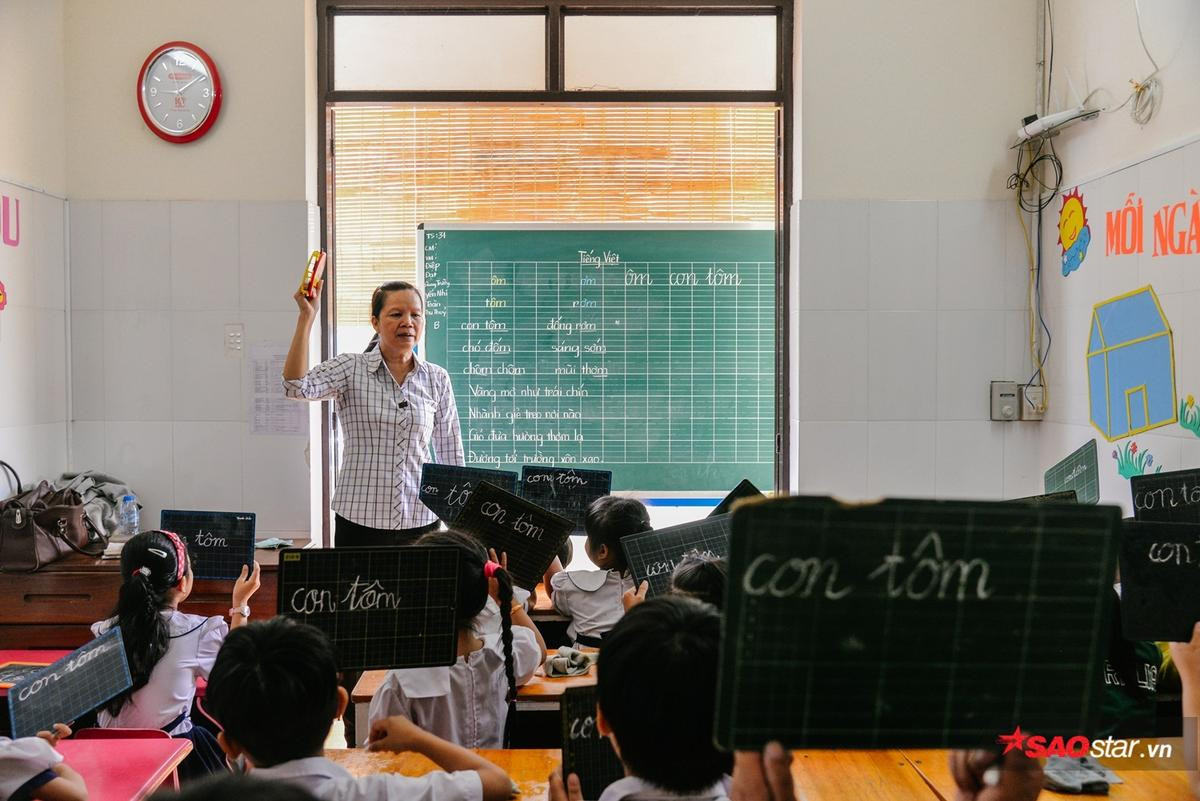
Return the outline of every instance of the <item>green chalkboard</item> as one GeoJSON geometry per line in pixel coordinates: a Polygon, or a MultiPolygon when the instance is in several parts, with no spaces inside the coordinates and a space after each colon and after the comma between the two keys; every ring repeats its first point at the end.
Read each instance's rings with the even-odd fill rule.
{"type": "Polygon", "coordinates": [[[613,471],[612,490],[724,490],[746,477],[760,486],[774,486],[775,436],[775,233],[768,228],[457,227],[430,224],[423,227],[422,271],[427,297],[426,356],[450,371],[469,465],[512,471],[526,463],[613,471]]]}

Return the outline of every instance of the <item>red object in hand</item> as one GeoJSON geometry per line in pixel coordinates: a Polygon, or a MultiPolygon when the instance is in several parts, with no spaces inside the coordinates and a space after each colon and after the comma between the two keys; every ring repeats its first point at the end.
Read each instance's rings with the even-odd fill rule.
{"type": "Polygon", "coordinates": [[[309,258],[300,288],[308,299],[315,299],[323,276],[327,254],[321,250],[314,250],[309,258]]]}

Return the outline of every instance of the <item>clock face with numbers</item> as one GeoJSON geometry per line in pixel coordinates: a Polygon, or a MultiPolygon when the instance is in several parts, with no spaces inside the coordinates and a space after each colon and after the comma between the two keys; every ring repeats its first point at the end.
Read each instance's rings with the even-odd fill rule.
{"type": "Polygon", "coordinates": [[[160,46],[147,57],[138,76],[137,97],[140,113],[147,126],[162,139],[174,143],[191,142],[203,136],[215,122],[221,105],[221,88],[219,75],[213,61],[201,48],[187,42],[175,41],[160,46]]]}

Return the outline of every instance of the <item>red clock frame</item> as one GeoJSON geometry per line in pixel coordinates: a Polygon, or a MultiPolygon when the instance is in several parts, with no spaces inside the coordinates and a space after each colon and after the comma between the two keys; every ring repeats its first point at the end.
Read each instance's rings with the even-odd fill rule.
{"type": "Polygon", "coordinates": [[[194,141],[205,135],[211,128],[218,117],[222,102],[222,89],[219,73],[214,61],[202,48],[189,42],[179,40],[165,43],[151,52],[144,62],[139,72],[135,89],[138,108],[145,124],[152,132],[165,141],[175,144],[181,144],[194,141]],[[211,77],[213,91],[211,111],[198,128],[188,133],[180,135],[172,134],[162,130],[154,123],[146,107],[146,99],[143,93],[143,86],[147,72],[158,57],[166,51],[177,48],[186,49],[195,53],[205,63],[211,77]]]}

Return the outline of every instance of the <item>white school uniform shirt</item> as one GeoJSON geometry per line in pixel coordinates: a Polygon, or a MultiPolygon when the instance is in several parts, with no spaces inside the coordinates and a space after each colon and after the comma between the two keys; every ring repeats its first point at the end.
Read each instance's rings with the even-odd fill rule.
{"type": "Polygon", "coordinates": [[[573,642],[578,635],[601,637],[613,628],[624,614],[622,599],[624,592],[634,587],[633,579],[614,570],[597,571],[563,571],[553,575],[550,584],[553,605],[558,612],[572,619],[567,628],[567,635],[573,642]]]}
{"type": "Polygon", "coordinates": [[[36,737],[26,737],[13,740],[0,736],[0,799],[7,799],[29,782],[47,771],[52,771],[54,767],[63,761],[62,756],[46,741],[36,737]]]}
{"type": "MultiPolygon", "coordinates": [[[[472,622],[471,628],[474,634],[482,638],[485,634],[500,633],[502,629],[502,619],[499,604],[489,595],[486,601],[485,606],[472,622]]],[[[513,586],[513,602],[527,608],[527,603],[531,592],[520,587],[513,586]]]]}
{"type": "MultiPolygon", "coordinates": [[[[133,693],[115,717],[102,709],[98,714],[98,722],[101,727],[162,729],[186,710],[190,712],[195,692],[196,678],[207,678],[229,629],[227,622],[221,617],[206,617],[187,614],[169,608],[159,613],[166,618],[170,638],[167,651],[154,667],[147,684],[133,693]]],[[[104,634],[117,622],[112,618],[92,624],[91,631],[97,636],[104,634]]],[[[193,729],[191,718],[186,718],[168,733],[179,736],[193,729]]]]}
{"type": "Polygon", "coordinates": [[[342,767],[323,757],[310,757],[287,762],[267,768],[254,768],[250,774],[256,778],[283,781],[303,787],[323,801],[482,801],[482,782],[476,771],[459,771],[451,773],[436,771],[416,778],[394,773],[381,773],[356,778],[342,767]]]}
{"type": "Polygon", "coordinates": [[[384,363],[378,348],[362,354],[341,354],[312,368],[303,378],[282,381],[287,398],[314,401],[334,399],[343,436],[343,452],[331,508],[341,517],[363,526],[392,530],[424,526],[438,520],[435,514],[418,499],[422,465],[427,462],[455,465],[466,464],[456,403],[447,370],[414,356],[414,368],[399,385],[384,363]]]}
{"type": "Polygon", "coordinates": [[[708,789],[688,794],[676,794],[652,784],[636,776],[627,776],[611,784],[601,793],[598,801],[673,801],[728,801],[729,796],[730,780],[727,776],[723,777],[708,789]]]}
{"type": "MultiPolygon", "coordinates": [[[[394,715],[403,715],[426,731],[467,748],[503,748],[503,734],[508,712],[506,699],[508,688],[505,672],[502,640],[499,633],[480,635],[484,645],[478,650],[460,657],[453,666],[391,670],[371,700],[367,717],[371,722],[394,715]]],[[[522,626],[512,626],[512,650],[515,679],[518,686],[529,682],[541,661],[541,649],[533,632],[522,626]]]]}

